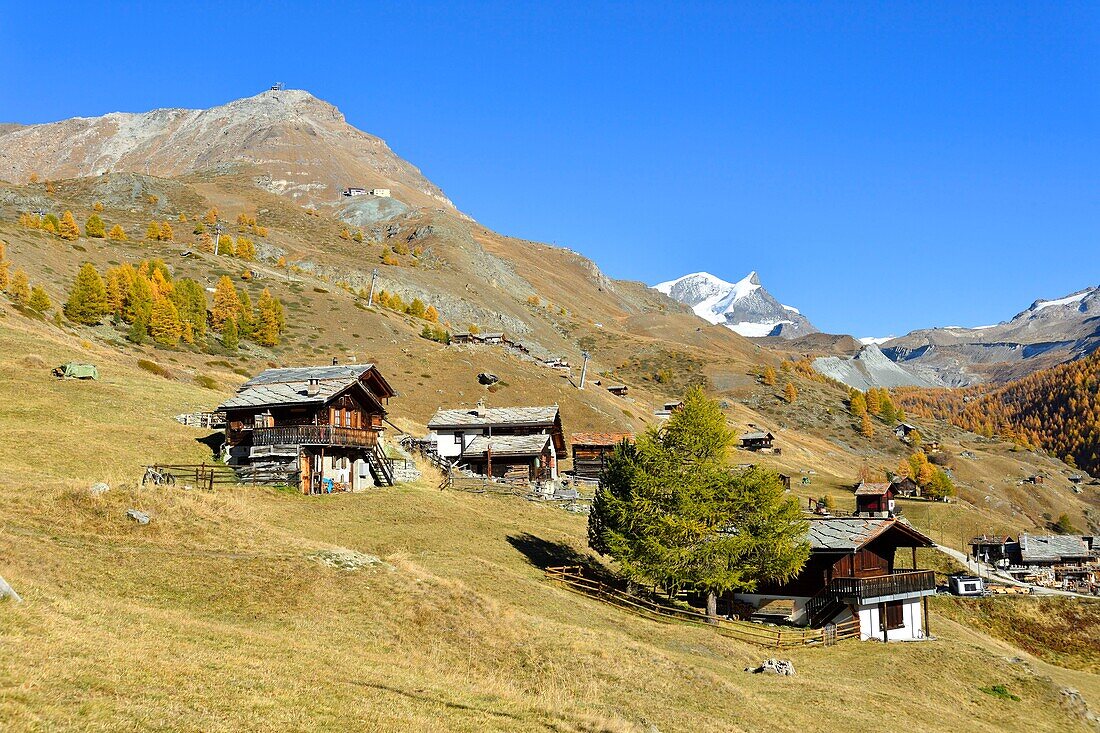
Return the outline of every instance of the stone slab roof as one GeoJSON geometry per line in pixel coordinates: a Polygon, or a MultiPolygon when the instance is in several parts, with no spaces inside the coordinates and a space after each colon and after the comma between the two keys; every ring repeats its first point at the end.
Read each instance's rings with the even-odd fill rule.
{"type": "Polygon", "coordinates": [[[770,437],[774,437],[771,433],[762,431],[751,431],[740,436],[740,440],[762,440],[770,437]]]}
{"type": "Polygon", "coordinates": [[[1019,539],[1021,557],[1024,562],[1033,561],[1057,561],[1063,558],[1085,557],[1089,555],[1088,545],[1082,537],[1077,535],[1050,535],[1046,536],[1022,534],[1019,539]]]}
{"type": "Polygon", "coordinates": [[[427,424],[429,429],[452,427],[487,427],[500,425],[517,426],[550,427],[558,416],[558,406],[549,406],[496,408],[439,409],[427,424]]]}
{"type": "Polygon", "coordinates": [[[583,432],[572,434],[570,440],[571,444],[577,445],[616,446],[625,439],[633,443],[635,437],[633,433],[626,432],[622,433],[610,433],[583,432]]]}
{"type": "Polygon", "coordinates": [[[237,393],[216,409],[220,410],[289,405],[323,404],[356,382],[363,373],[372,369],[372,363],[334,366],[277,368],[266,370],[242,384],[237,393]],[[316,395],[308,394],[310,380],[317,380],[316,395]]]}
{"type": "Polygon", "coordinates": [[[542,454],[548,446],[551,436],[544,434],[539,435],[501,436],[476,436],[461,454],[464,458],[484,456],[491,446],[493,456],[537,456],[542,454]]]}
{"type": "Polygon", "coordinates": [[[855,491],[855,495],[860,496],[880,496],[888,492],[893,484],[887,483],[875,483],[861,482],[855,491]]]}
{"type": "Polygon", "coordinates": [[[933,546],[934,542],[903,521],[892,518],[845,517],[810,518],[808,537],[812,550],[825,551],[855,551],[871,540],[894,527],[902,528],[919,541],[919,546],[933,546]]]}

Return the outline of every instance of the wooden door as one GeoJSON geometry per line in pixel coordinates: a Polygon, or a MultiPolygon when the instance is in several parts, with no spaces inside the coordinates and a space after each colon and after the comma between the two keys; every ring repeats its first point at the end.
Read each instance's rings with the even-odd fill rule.
{"type": "Polygon", "coordinates": [[[300,482],[302,492],[307,495],[311,493],[312,487],[311,483],[312,475],[312,464],[310,454],[305,451],[301,451],[299,458],[300,482]]]}

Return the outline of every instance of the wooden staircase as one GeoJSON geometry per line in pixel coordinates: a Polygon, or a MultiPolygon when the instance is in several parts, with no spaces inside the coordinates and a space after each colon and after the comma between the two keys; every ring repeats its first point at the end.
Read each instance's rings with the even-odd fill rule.
{"type": "Polygon", "coordinates": [[[376,444],[366,451],[368,465],[372,475],[378,485],[391,486],[395,484],[394,472],[392,459],[387,456],[382,448],[379,444],[376,444]]]}

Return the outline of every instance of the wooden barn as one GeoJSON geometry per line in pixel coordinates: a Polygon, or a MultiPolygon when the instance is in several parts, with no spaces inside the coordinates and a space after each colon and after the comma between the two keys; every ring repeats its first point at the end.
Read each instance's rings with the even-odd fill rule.
{"type": "Polygon", "coordinates": [[[605,465],[606,456],[614,450],[616,446],[625,441],[633,443],[635,436],[631,433],[572,433],[570,440],[572,455],[574,476],[590,479],[598,479],[605,465]]]}
{"type": "Polygon", "coordinates": [[[895,515],[895,493],[892,483],[878,483],[862,482],[855,488],[856,509],[855,513],[859,516],[880,517],[888,517],[895,515]]]}
{"type": "Polygon", "coordinates": [[[916,567],[916,548],[934,546],[934,542],[903,520],[892,518],[847,517],[814,517],[809,520],[807,539],[811,548],[810,558],[795,579],[781,584],[763,584],[753,593],[731,593],[731,599],[759,608],[780,599],[793,600],[792,621],[797,624],[817,627],[859,618],[861,638],[888,641],[925,639],[928,632],[927,597],[936,593],[935,573],[931,570],[899,569],[895,567],[895,555],[899,549],[908,548],[912,550],[912,565],[916,567]]]}
{"type": "Polygon", "coordinates": [[[756,451],[769,451],[773,450],[774,435],[771,432],[755,430],[744,434],[740,436],[740,447],[745,450],[756,451]]]}
{"type": "Polygon", "coordinates": [[[397,394],[373,364],[355,365],[268,369],[244,383],[235,395],[217,408],[226,415],[225,439],[229,462],[243,478],[256,474],[269,481],[281,480],[298,485],[305,494],[360,490],[377,485],[393,484],[393,468],[383,449],[383,421],[386,415],[384,403],[397,394]]]}

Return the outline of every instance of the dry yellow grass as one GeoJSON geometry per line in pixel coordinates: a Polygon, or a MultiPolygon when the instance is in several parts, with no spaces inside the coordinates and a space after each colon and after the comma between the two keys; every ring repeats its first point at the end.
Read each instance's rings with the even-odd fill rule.
{"type": "Polygon", "coordinates": [[[883,731],[907,728],[931,731],[1088,730],[1058,704],[1058,686],[1073,683],[1096,706],[1100,700],[1096,677],[1036,664],[1030,671],[1005,659],[1016,651],[934,616],[938,641],[916,644],[845,643],[834,648],[791,651],[799,676],[785,680],[744,674],[770,652],[713,635],[707,629],[652,623],[569,593],[544,580],[538,564],[565,560],[584,549],[585,518],[551,507],[509,498],[441,492],[428,484],[314,499],[268,489],[232,488],[213,493],[142,488],[135,484],[143,461],[199,459],[201,434],[173,422],[171,415],[209,398],[209,390],[156,377],[109,350],[92,350],[104,378],[96,383],[60,382],[15,362],[33,352],[49,363],[73,357],[80,345],[0,322],[0,388],[0,571],[26,601],[0,605],[0,718],[6,730],[177,731],[297,730],[612,731],[883,731]],[[334,569],[315,560],[316,553],[339,548],[377,556],[383,563],[353,571],[334,569]],[[1003,683],[1022,701],[1002,701],[977,690],[1003,683]],[[149,511],[153,523],[141,528],[124,516],[130,506],[149,511]],[[112,482],[111,492],[93,499],[85,489],[97,479],[112,482]]]}

